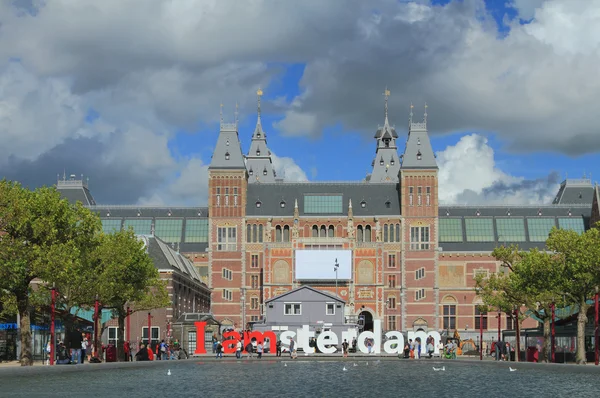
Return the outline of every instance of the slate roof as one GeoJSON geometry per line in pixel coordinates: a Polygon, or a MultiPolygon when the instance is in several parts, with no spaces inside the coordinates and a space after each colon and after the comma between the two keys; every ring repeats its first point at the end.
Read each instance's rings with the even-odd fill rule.
{"type": "Polygon", "coordinates": [[[316,289],[308,285],[304,285],[297,288],[291,290],[279,295],[266,300],[265,299],[265,303],[267,303],[280,300],[286,296],[290,295],[301,290],[309,290],[315,293],[336,301],[345,304],[346,302],[338,296],[331,294],[327,292],[316,289]]]}
{"type": "Polygon", "coordinates": [[[397,149],[396,139],[398,136],[395,130],[389,126],[388,119],[386,114],[384,126],[379,128],[375,136],[377,138],[376,151],[376,156],[372,163],[373,170],[367,180],[371,183],[385,182],[386,183],[398,183],[399,179],[400,164],[400,160],[397,149]]]}
{"type": "Polygon", "coordinates": [[[270,183],[275,182],[276,173],[273,168],[270,149],[269,151],[266,140],[266,135],[262,128],[261,120],[259,113],[257,120],[256,128],[253,134],[251,143],[246,160],[246,166],[249,174],[248,181],[250,183],[262,183],[260,182],[270,183]]]}
{"type": "Polygon", "coordinates": [[[428,136],[426,122],[421,123],[411,123],[409,129],[408,138],[406,144],[405,151],[402,157],[402,169],[438,169],[438,168],[430,141],[428,136]]]}
{"type": "Polygon", "coordinates": [[[73,174],[70,179],[63,178],[62,180],[58,180],[56,187],[58,192],[71,203],[74,204],[80,202],[85,206],[95,205],[96,203],[90,191],[89,191],[87,183],[82,180],[75,180],[73,174]]]}
{"type": "Polygon", "coordinates": [[[242,152],[237,129],[237,123],[221,123],[220,132],[212,157],[209,169],[246,169],[245,162],[242,152]]]}
{"type": "Polygon", "coordinates": [[[248,217],[257,216],[288,217],[294,216],[294,202],[298,201],[299,216],[341,215],[343,216],[348,214],[349,201],[352,201],[354,217],[373,216],[398,216],[400,211],[399,188],[398,184],[380,183],[343,183],[311,182],[303,183],[290,183],[256,184],[248,184],[246,213],[248,217]],[[342,213],[323,213],[317,214],[304,212],[304,196],[310,194],[342,194],[342,213]],[[285,206],[281,208],[281,202],[284,202],[285,206]],[[255,204],[260,201],[260,208],[255,204]],[[360,206],[364,200],[365,207],[360,206]],[[385,203],[389,201],[389,208],[385,203]]]}
{"type": "Polygon", "coordinates": [[[154,236],[140,235],[138,237],[145,242],[147,252],[153,261],[155,266],[159,270],[169,270],[176,271],[187,276],[196,282],[203,284],[200,275],[191,261],[187,258],[173,249],[165,242],[154,236]]]}
{"type": "Polygon", "coordinates": [[[555,204],[587,204],[593,201],[594,188],[590,179],[566,179],[561,184],[558,192],[552,203],[555,204]]]}

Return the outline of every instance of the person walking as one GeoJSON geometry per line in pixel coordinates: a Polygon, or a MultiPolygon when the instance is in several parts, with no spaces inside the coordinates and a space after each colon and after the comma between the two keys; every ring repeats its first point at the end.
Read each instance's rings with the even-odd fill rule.
{"type": "Polygon", "coordinates": [[[236,344],[236,358],[239,359],[241,358],[242,349],[242,345],[241,340],[238,340],[236,344]]]}
{"type": "Polygon", "coordinates": [[[342,344],[343,353],[343,357],[348,357],[348,348],[349,344],[345,338],[342,344]]]}
{"type": "Polygon", "coordinates": [[[257,355],[258,359],[260,359],[262,358],[263,348],[263,344],[262,342],[258,342],[257,347],[257,355]]]}
{"type": "Polygon", "coordinates": [[[223,348],[223,347],[220,341],[217,341],[216,350],[216,357],[217,359],[220,358],[222,359],[223,357],[223,352],[222,354],[223,348]]]}

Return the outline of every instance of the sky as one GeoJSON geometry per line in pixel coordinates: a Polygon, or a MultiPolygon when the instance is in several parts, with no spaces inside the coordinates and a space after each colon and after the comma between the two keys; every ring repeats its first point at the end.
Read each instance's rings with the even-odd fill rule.
{"type": "Polygon", "coordinates": [[[0,177],[17,180],[30,188],[55,184],[59,174],[84,175],[98,204],[189,206],[206,205],[208,169],[219,129],[221,103],[225,122],[233,122],[239,104],[239,134],[243,151],[247,153],[256,121],[256,90],[262,88],[262,121],[277,173],[288,181],[360,181],[369,173],[375,154],[374,133],[384,120],[384,89],[390,89],[389,120],[398,129],[400,153],[406,140],[410,103],[414,104],[414,119],[421,120],[427,102],[428,129],[439,166],[440,201],[449,204],[549,204],[563,178],[593,178],[600,172],[600,77],[600,0],[306,0],[299,2],[268,0],[52,0],[12,0],[0,2],[0,177]]]}

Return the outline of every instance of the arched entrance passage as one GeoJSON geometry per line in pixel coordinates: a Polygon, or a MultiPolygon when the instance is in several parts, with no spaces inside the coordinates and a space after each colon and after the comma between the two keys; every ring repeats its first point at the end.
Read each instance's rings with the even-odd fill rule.
{"type": "Polygon", "coordinates": [[[364,331],[372,331],[373,329],[373,318],[372,314],[368,311],[361,311],[358,318],[358,323],[361,330],[364,331]]]}

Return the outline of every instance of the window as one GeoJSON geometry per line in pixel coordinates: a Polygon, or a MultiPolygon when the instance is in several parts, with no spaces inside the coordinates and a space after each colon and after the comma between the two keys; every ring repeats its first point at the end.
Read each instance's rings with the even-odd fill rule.
{"type": "Polygon", "coordinates": [[[290,227],[286,225],[283,229],[283,242],[289,242],[290,240],[290,227]]]}
{"type": "Polygon", "coordinates": [[[282,242],[282,229],[280,225],[276,226],[276,242],[282,242]]]}
{"type": "Polygon", "coordinates": [[[421,268],[417,270],[416,270],[415,274],[415,278],[416,280],[423,279],[425,276],[425,268],[421,268]]]}
{"type": "Polygon", "coordinates": [[[328,237],[331,238],[335,236],[334,227],[333,225],[329,225],[328,230],[328,237]]]}
{"type": "Polygon", "coordinates": [[[411,186],[409,188],[409,206],[413,206],[414,205],[413,200],[414,188],[415,187],[411,186]]]}
{"type": "Polygon", "coordinates": [[[475,305],[475,317],[474,321],[475,327],[476,330],[480,330],[480,326],[483,330],[488,330],[488,316],[487,312],[483,311],[481,311],[479,305],[475,305]]]}
{"type": "Polygon", "coordinates": [[[439,238],[440,242],[463,242],[462,224],[462,220],[459,218],[439,218],[439,238]]]}
{"type": "Polygon", "coordinates": [[[531,218],[527,219],[529,238],[530,242],[545,242],[549,235],[550,231],[555,225],[555,220],[552,218],[531,218]]]}
{"type": "Polygon", "coordinates": [[[188,331],[188,353],[194,353],[196,349],[196,341],[197,336],[195,331],[188,331]]]}
{"type": "Polygon", "coordinates": [[[223,267],[222,274],[223,279],[232,280],[233,278],[233,274],[231,270],[224,268],[223,267]]]}
{"type": "Polygon", "coordinates": [[[487,278],[489,275],[489,271],[486,269],[481,268],[473,271],[473,278],[475,279],[479,276],[481,275],[483,278],[487,278]]]}
{"type": "Polygon", "coordinates": [[[284,315],[301,315],[301,304],[299,303],[285,303],[284,306],[284,315]]]}
{"type": "Polygon", "coordinates": [[[257,322],[261,319],[259,319],[260,317],[256,315],[251,315],[250,317],[250,321],[253,322],[257,322]]]}
{"type": "Polygon", "coordinates": [[[395,236],[394,232],[395,232],[393,224],[390,224],[389,236],[389,240],[390,242],[394,242],[395,240],[395,236]]]}
{"type": "Polygon", "coordinates": [[[252,254],[251,257],[251,268],[259,268],[259,255],[257,254],[252,254]]]}
{"type": "Polygon", "coordinates": [[[384,242],[400,242],[400,224],[385,224],[384,227],[384,242]]]}
{"type": "Polygon", "coordinates": [[[391,309],[396,309],[396,297],[394,296],[390,296],[388,299],[388,307],[391,309]]]}
{"type": "Polygon", "coordinates": [[[456,305],[444,305],[443,308],[443,329],[447,330],[451,330],[456,329],[456,305]]]}
{"type": "Polygon", "coordinates": [[[251,278],[251,288],[254,289],[258,289],[259,287],[259,276],[257,275],[252,275],[251,278]]]}
{"type": "Polygon", "coordinates": [[[572,230],[580,234],[585,231],[584,222],[583,218],[579,217],[574,217],[572,218],[559,218],[558,220],[559,228],[563,229],[572,230]]]}
{"type": "Polygon", "coordinates": [[[247,231],[246,242],[252,242],[252,226],[251,224],[247,224],[247,231]]]}
{"type": "Polygon", "coordinates": [[[509,330],[515,330],[513,318],[511,314],[510,313],[506,313],[506,329],[509,330]]]}
{"type": "Polygon", "coordinates": [[[170,243],[181,242],[182,229],[183,225],[183,219],[159,219],[155,221],[155,235],[164,241],[170,243]]]}
{"type": "Polygon", "coordinates": [[[502,243],[507,242],[522,242],[526,241],[526,236],[525,232],[524,219],[520,218],[496,218],[496,225],[498,237],[498,242],[502,243]]]}
{"type": "Polygon", "coordinates": [[[220,189],[218,186],[216,189],[216,206],[219,207],[220,205],[220,189]]]}
{"type": "Polygon", "coordinates": [[[253,310],[257,310],[259,307],[259,301],[258,297],[251,297],[251,309],[253,310]]]}
{"type": "Polygon", "coordinates": [[[103,233],[108,234],[110,234],[121,230],[122,219],[103,219],[102,222],[101,220],[102,224],[103,233]]]}
{"type": "Polygon", "coordinates": [[[236,251],[236,227],[218,227],[218,238],[217,251],[236,251]]]}
{"type": "Polygon", "coordinates": [[[411,250],[428,250],[430,245],[429,244],[429,226],[425,227],[411,227],[411,250]]]}
{"type": "Polygon", "coordinates": [[[312,230],[312,237],[318,237],[319,231],[318,227],[317,225],[313,225],[312,230]]]}
{"type": "Polygon", "coordinates": [[[466,218],[465,221],[467,242],[493,242],[495,241],[493,225],[493,220],[490,218],[466,218]]]}
{"type": "Polygon", "coordinates": [[[335,315],[335,303],[326,303],[326,315],[335,315]]]}
{"type": "MultiPolygon", "coordinates": [[[[160,328],[156,326],[152,326],[151,329],[151,342],[156,342],[156,344],[159,340],[160,332],[160,328]]],[[[144,344],[148,344],[148,328],[149,327],[146,326],[142,327],[142,341],[144,344]]]]}
{"type": "Polygon", "coordinates": [[[327,230],[325,225],[322,225],[320,229],[320,233],[319,236],[322,237],[326,237],[327,235],[327,230]]]}
{"type": "Polygon", "coordinates": [[[108,327],[108,344],[112,344],[116,346],[117,346],[118,338],[118,327],[108,327]]]}
{"type": "Polygon", "coordinates": [[[420,187],[417,187],[417,205],[420,206],[422,205],[422,187],[418,186],[420,187]]]}
{"type": "Polygon", "coordinates": [[[231,291],[227,289],[223,289],[222,292],[222,297],[223,299],[228,301],[232,301],[233,297],[232,291],[231,291]]]}
{"type": "Polygon", "coordinates": [[[415,301],[419,301],[425,298],[425,289],[420,289],[416,291],[415,292],[415,301]]]}
{"type": "Polygon", "coordinates": [[[396,329],[396,317],[395,315],[391,315],[389,316],[388,317],[388,330],[395,331],[396,329]]]}
{"type": "Polygon", "coordinates": [[[227,186],[225,189],[225,206],[228,207],[229,205],[229,189],[227,186]]]}
{"type": "Polygon", "coordinates": [[[395,268],[396,266],[396,255],[394,254],[389,254],[388,257],[388,267],[391,268],[395,268]]]}
{"type": "Polygon", "coordinates": [[[426,187],[426,206],[431,206],[431,187],[426,187]]]}
{"type": "Polygon", "coordinates": [[[234,207],[237,207],[238,205],[238,188],[236,187],[233,188],[234,198],[234,207]]]}
{"type": "Polygon", "coordinates": [[[309,214],[317,214],[321,213],[330,214],[343,213],[343,195],[304,195],[304,213],[309,214]]]}
{"type": "Polygon", "coordinates": [[[127,229],[131,226],[134,230],[135,234],[140,235],[152,235],[152,220],[148,219],[125,219],[124,224],[124,229],[127,229]]]}
{"type": "Polygon", "coordinates": [[[384,229],[383,240],[384,242],[388,242],[389,241],[388,230],[388,224],[384,224],[384,229]]]}
{"type": "Polygon", "coordinates": [[[260,224],[258,226],[258,242],[261,243],[263,242],[263,226],[264,225],[260,224]]]}
{"type": "Polygon", "coordinates": [[[255,224],[253,225],[252,226],[252,242],[257,242],[257,231],[258,229],[256,224],[255,224]]]}
{"type": "Polygon", "coordinates": [[[366,227],[365,225],[364,236],[364,241],[367,242],[371,242],[371,237],[372,239],[371,232],[371,226],[367,225],[366,227]]]}
{"type": "Polygon", "coordinates": [[[204,242],[208,242],[208,219],[186,219],[185,236],[185,242],[192,243],[204,242]]]}
{"type": "Polygon", "coordinates": [[[388,278],[388,287],[391,288],[395,288],[396,286],[396,275],[389,275],[388,278]]]}
{"type": "Polygon", "coordinates": [[[358,242],[362,242],[364,239],[363,229],[362,225],[359,225],[357,228],[357,240],[358,242]]]}

